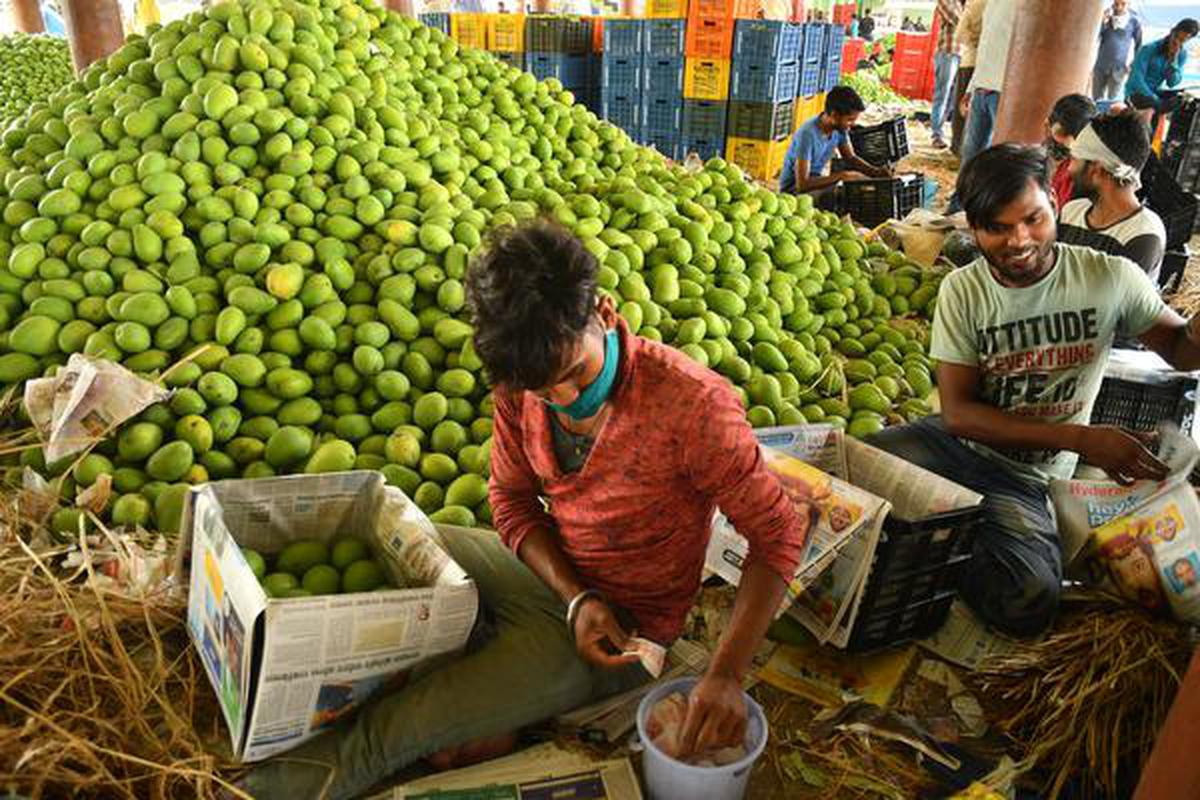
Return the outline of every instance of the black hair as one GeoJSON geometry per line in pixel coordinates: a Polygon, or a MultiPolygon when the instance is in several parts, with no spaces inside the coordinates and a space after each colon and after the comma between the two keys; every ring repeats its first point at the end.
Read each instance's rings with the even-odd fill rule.
{"type": "Polygon", "coordinates": [[[826,113],[843,115],[863,112],[866,108],[864,102],[855,90],[850,87],[839,85],[830,90],[826,99],[824,109],[826,113]]]}
{"type": "Polygon", "coordinates": [[[1053,124],[1058,123],[1066,133],[1073,137],[1078,135],[1087,125],[1098,112],[1095,102],[1088,96],[1081,94],[1070,94],[1062,97],[1056,102],[1049,116],[1049,122],[1053,124]]]}
{"type": "Polygon", "coordinates": [[[1042,147],[1005,143],[984,150],[968,162],[961,171],[957,183],[957,192],[966,213],[968,223],[973,228],[987,227],[1001,211],[1027,189],[1031,180],[1044,191],[1049,191],[1049,172],[1046,152],[1042,147]]]}
{"type": "Polygon", "coordinates": [[[1183,18],[1171,29],[1171,36],[1179,32],[1183,32],[1190,36],[1195,36],[1200,33],[1200,24],[1195,19],[1189,18],[1183,18]]]}
{"type": "Polygon", "coordinates": [[[474,345],[492,383],[523,389],[541,389],[554,379],[592,319],[596,306],[598,264],[595,258],[574,235],[553,221],[539,219],[514,227],[499,229],[491,235],[484,251],[471,266],[466,277],[467,300],[474,327],[474,345]]]}
{"type": "Polygon", "coordinates": [[[1151,139],[1149,127],[1136,111],[1130,110],[1121,113],[1099,116],[1090,125],[1102,142],[1124,163],[1140,171],[1148,160],[1151,149],[1151,139]]]}

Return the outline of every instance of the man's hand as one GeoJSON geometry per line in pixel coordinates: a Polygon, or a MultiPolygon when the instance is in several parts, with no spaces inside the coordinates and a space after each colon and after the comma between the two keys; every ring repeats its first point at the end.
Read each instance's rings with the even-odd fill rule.
{"type": "Polygon", "coordinates": [[[689,693],[687,710],[680,738],[682,759],[716,748],[738,745],[744,741],[747,723],[747,711],[741,682],[733,675],[709,670],[689,693]]]}
{"type": "Polygon", "coordinates": [[[590,663],[605,668],[614,669],[639,661],[636,654],[622,655],[630,636],[622,629],[608,605],[599,598],[591,597],[584,600],[576,617],[574,630],[576,649],[580,656],[590,663]]]}
{"type": "Polygon", "coordinates": [[[1160,481],[1167,477],[1168,469],[1146,446],[1154,442],[1154,433],[1129,432],[1115,426],[1089,426],[1084,433],[1083,445],[1079,452],[1087,463],[1104,469],[1106,473],[1121,485],[1128,485],[1143,479],[1160,481]]]}
{"type": "Polygon", "coordinates": [[[893,176],[894,172],[892,165],[876,166],[872,169],[871,173],[874,177],[883,178],[888,178],[893,176]]]}
{"type": "Polygon", "coordinates": [[[837,178],[842,181],[853,181],[866,180],[867,176],[860,172],[851,170],[849,171],[841,171],[836,174],[837,178]]]}

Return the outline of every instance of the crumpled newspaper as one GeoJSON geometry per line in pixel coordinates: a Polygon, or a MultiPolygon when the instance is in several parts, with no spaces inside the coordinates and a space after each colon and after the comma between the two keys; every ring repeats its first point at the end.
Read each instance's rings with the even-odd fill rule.
{"type": "Polygon", "coordinates": [[[25,386],[24,403],[31,420],[45,443],[45,460],[52,463],[82,450],[126,420],[153,404],[165,400],[171,393],[162,386],[139,377],[127,369],[113,362],[76,353],[54,377],[28,381],[25,386]]]}

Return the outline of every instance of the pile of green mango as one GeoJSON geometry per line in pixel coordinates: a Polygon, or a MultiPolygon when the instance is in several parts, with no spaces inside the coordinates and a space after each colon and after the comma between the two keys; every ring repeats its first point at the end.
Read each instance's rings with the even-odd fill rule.
{"type": "MultiPolygon", "coordinates": [[[[439,523],[489,524],[487,489],[493,406],[463,306],[466,267],[490,230],[545,215],[572,230],[601,263],[599,282],[636,333],[668,343],[727,377],[738,388],[754,426],[827,421],[860,435],[926,412],[931,380],[924,344],[938,280],[801,197],[773,194],[719,158],[695,170],[668,163],[583,107],[555,80],[539,81],[421,25],[361,0],[229,0],[138,37],[9,125],[0,138],[0,389],[52,372],[75,352],[115,360],[172,388],[171,398],[144,411],[78,463],[45,464],[39,449],[22,452],[20,462],[58,480],[65,503],[107,472],[116,488],[108,513],[116,523],[174,530],[186,486],[211,480],[358,469],[379,470],[439,523]]],[[[78,530],[80,514],[67,508],[53,522],[63,533],[78,530]]]]}
{"type": "Polygon", "coordinates": [[[395,588],[389,581],[386,571],[372,555],[366,543],[357,537],[345,535],[335,537],[329,542],[312,539],[302,539],[290,543],[269,559],[254,549],[243,547],[241,552],[251,570],[269,597],[282,599],[344,593],[353,593],[395,588]]]}
{"type": "Polygon", "coordinates": [[[52,93],[72,82],[75,77],[69,45],[64,38],[42,34],[33,35],[18,32],[0,38],[0,126],[23,113],[33,104],[45,102],[52,93]]]}

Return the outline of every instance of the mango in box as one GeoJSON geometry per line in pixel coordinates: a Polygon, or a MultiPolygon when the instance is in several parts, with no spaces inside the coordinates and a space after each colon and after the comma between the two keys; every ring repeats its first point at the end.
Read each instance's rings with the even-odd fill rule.
{"type": "Polygon", "coordinates": [[[370,591],[382,588],[400,588],[391,586],[386,571],[373,557],[366,542],[354,536],[343,535],[326,542],[308,538],[289,543],[274,559],[273,568],[268,575],[268,561],[256,551],[243,548],[243,554],[252,571],[259,580],[268,596],[282,599],[370,591]]]}

